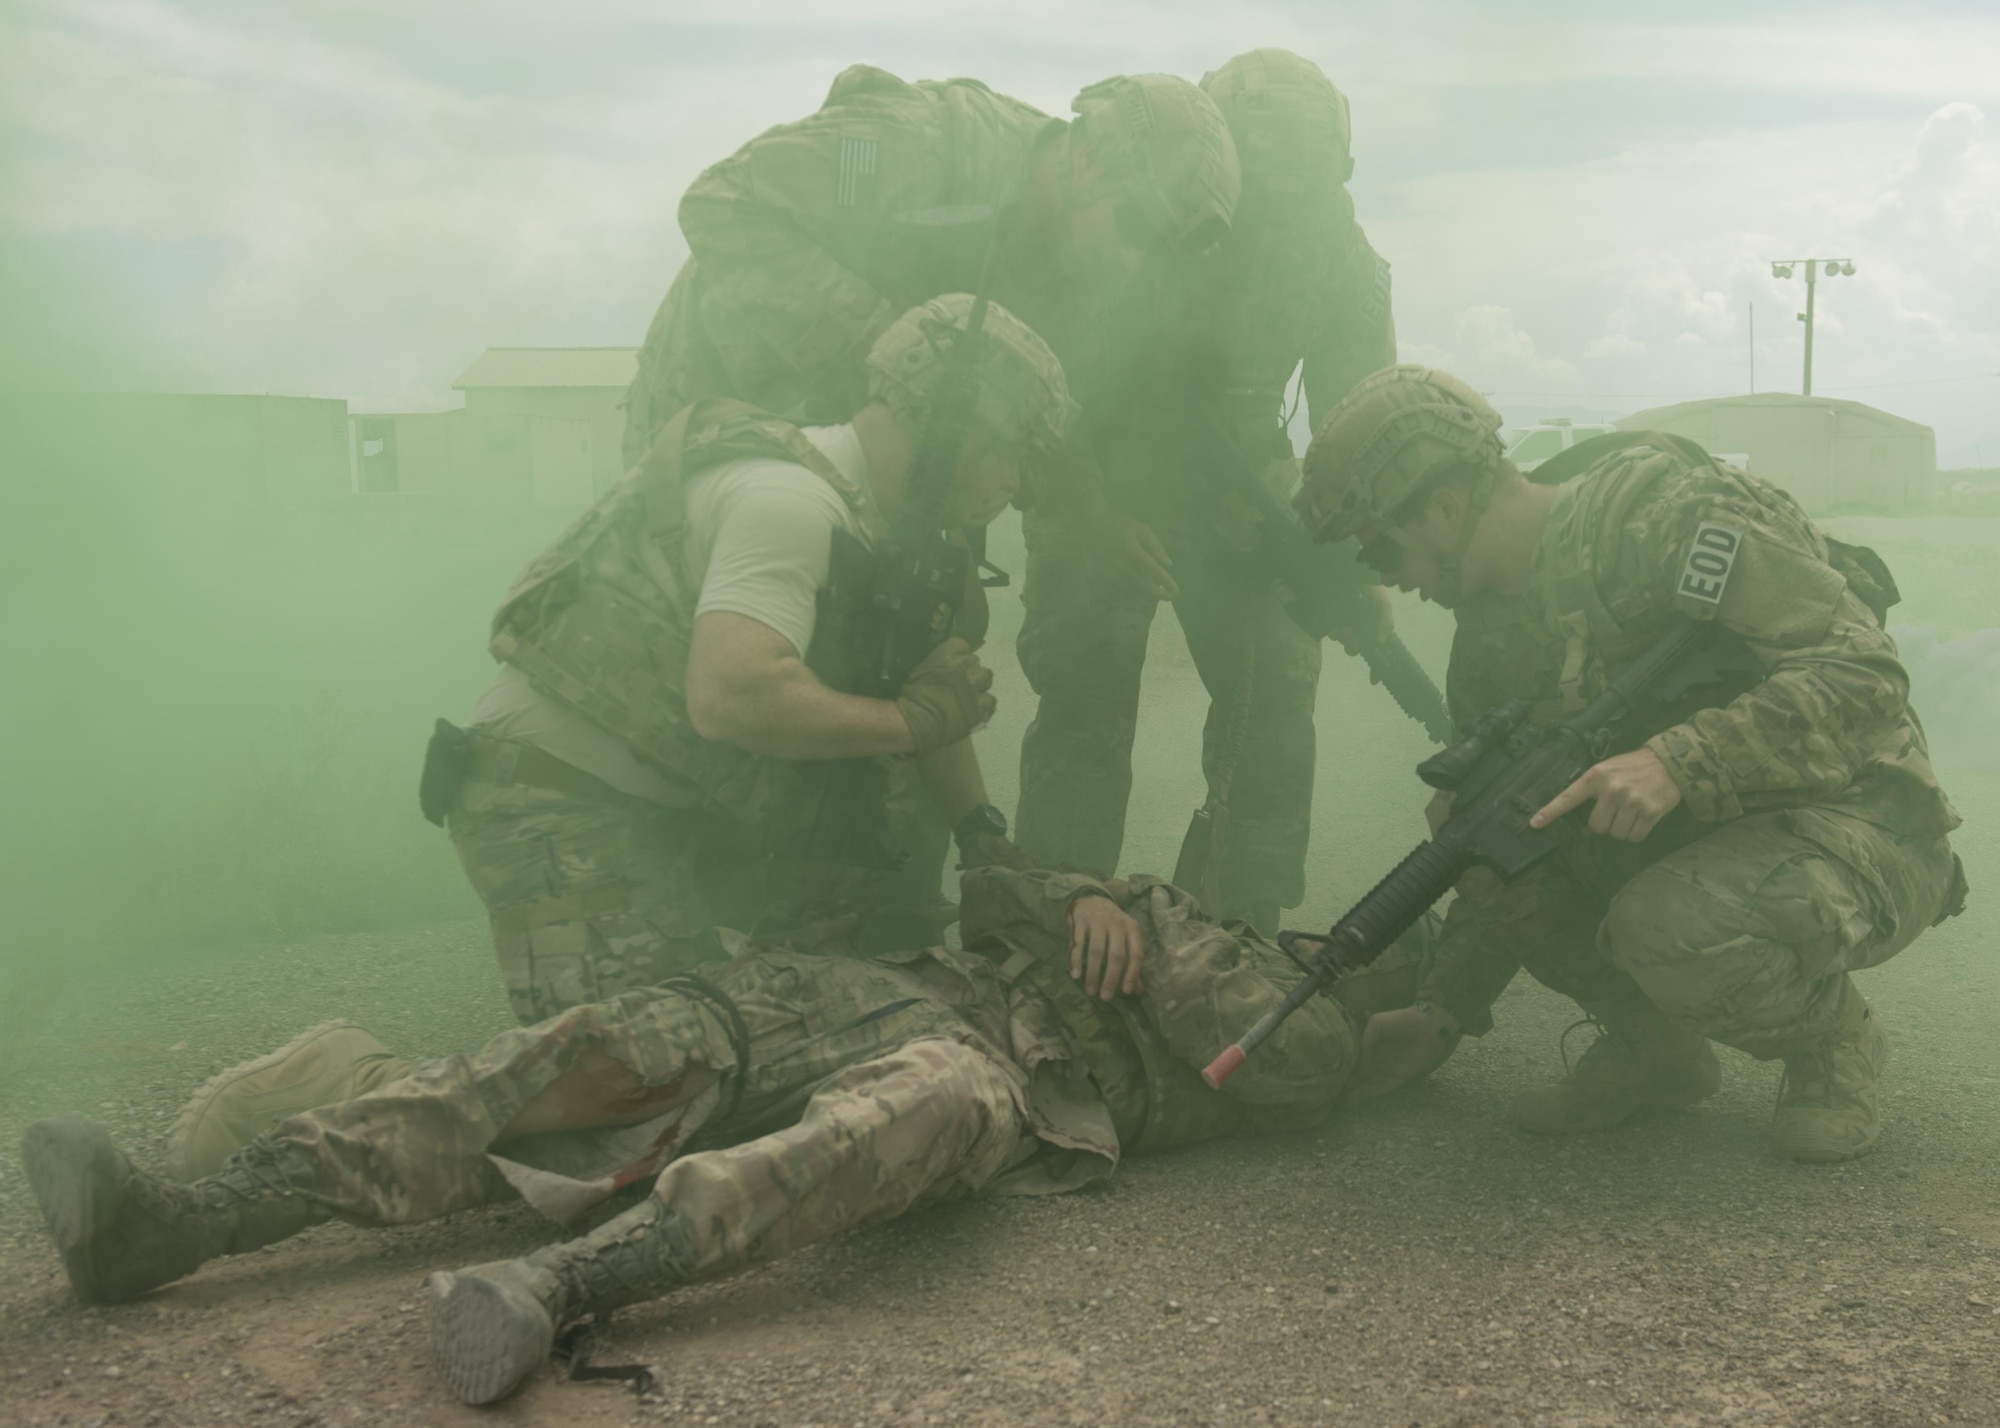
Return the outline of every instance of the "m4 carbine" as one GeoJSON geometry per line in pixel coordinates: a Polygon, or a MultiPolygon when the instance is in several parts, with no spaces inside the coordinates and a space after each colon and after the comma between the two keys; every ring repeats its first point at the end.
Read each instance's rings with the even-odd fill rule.
{"type": "Polygon", "coordinates": [[[1764,677],[1763,665],[1739,635],[1716,623],[1677,614],[1661,638],[1623,670],[1584,710],[1556,724],[1531,724],[1526,701],[1508,701],[1478,721],[1465,738],[1421,763],[1417,773],[1428,785],[1453,793],[1452,812],[1431,838],[1412,851],[1334,925],[1316,956],[1313,968],[1290,993],[1202,1072],[1209,1085],[1219,1087],[1294,1010],[1341,975],[1365,966],[1386,949],[1473,866],[1481,863],[1511,881],[1554,853],[1570,830],[1562,827],[1584,811],[1539,830],[1529,825],[1532,816],[1612,752],[1629,748],[1692,710],[1724,703],[1764,677]]]}
{"type": "MultiPolygon", "coordinates": [[[[912,670],[949,638],[971,577],[973,552],[948,531],[950,506],[980,388],[989,285],[995,249],[988,209],[964,208],[909,216],[938,226],[987,224],[989,233],[980,282],[964,329],[937,321],[929,335],[947,354],[906,479],[899,516],[873,551],[843,530],[835,530],[820,615],[840,671],[830,682],[844,692],[872,699],[895,700],[912,670]]],[[[880,759],[843,759],[832,767],[807,848],[812,859],[887,870],[899,868],[906,856],[893,846],[888,825],[886,772],[880,759]]]]}

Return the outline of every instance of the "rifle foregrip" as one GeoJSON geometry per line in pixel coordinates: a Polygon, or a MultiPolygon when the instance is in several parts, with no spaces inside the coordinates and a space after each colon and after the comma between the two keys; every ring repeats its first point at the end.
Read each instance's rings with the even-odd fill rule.
{"type": "Polygon", "coordinates": [[[1333,928],[1326,951],[1338,957],[1340,973],[1355,971],[1373,961],[1455,884],[1472,862],[1471,854],[1456,840],[1431,839],[1415,848],[1350,909],[1333,928]]]}

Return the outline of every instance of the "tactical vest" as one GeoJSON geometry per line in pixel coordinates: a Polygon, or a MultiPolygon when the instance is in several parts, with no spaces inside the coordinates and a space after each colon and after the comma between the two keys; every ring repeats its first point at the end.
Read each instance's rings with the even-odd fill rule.
{"type": "Polygon", "coordinates": [[[825,481],[873,529],[873,504],[798,428],[744,403],[717,398],[687,407],[669,422],[644,458],[521,573],[494,618],[489,648],[495,658],[519,668],[537,688],[626,742],[637,755],[664,774],[674,790],[671,806],[717,814],[773,838],[789,820],[814,806],[827,766],[824,762],[770,759],[696,734],[686,708],[686,674],[695,612],[705,572],[687,560],[687,484],[722,463],[745,458],[770,458],[801,465],[825,481]]]}

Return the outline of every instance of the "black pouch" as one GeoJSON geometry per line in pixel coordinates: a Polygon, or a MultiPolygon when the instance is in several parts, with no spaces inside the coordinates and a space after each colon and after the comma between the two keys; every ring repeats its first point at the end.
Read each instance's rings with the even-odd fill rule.
{"type": "Polygon", "coordinates": [[[441,718],[436,721],[427,747],[418,790],[420,809],[425,819],[438,827],[444,827],[449,813],[455,805],[469,769],[473,737],[466,731],[441,718]]]}

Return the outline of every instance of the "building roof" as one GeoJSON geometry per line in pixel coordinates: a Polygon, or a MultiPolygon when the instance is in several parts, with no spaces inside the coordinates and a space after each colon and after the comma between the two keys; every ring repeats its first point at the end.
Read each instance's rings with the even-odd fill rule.
{"type": "Polygon", "coordinates": [[[1616,425],[1623,430],[1643,430],[1717,408],[1813,408],[1839,414],[1860,417],[1914,434],[1927,434],[1932,430],[1928,426],[1863,403],[1827,397],[1778,392],[1704,399],[1648,409],[1619,419],[1616,425]]]}
{"type": "Polygon", "coordinates": [[[489,348],[453,382],[453,389],[551,387],[628,388],[637,372],[638,349],[626,347],[573,347],[569,348],[489,348]]]}

